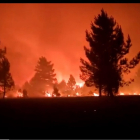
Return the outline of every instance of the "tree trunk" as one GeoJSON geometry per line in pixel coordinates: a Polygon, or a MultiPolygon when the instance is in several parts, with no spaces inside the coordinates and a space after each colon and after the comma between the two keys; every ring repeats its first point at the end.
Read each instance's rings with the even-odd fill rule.
{"type": "Polygon", "coordinates": [[[5,98],[6,90],[6,75],[4,78],[4,88],[3,99],[5,98]]]}
{"type": "Polygon", "coordinates": [[[101,85],[99,85],[99,97],[101,97],[101,85]]]}
{"type": "Polygon", "coordinates": [[[108,92],[109,96],[112,97],[113,97],[113,93],[111,87],[109,87],[108,92]]]}
{"type": "Polygon", "coordinates": [[[6,89],[5,84],[4,82],[4,88],[3,99],[5,98],[6,89]]]}
{"type": "Polygon", "coordinates": [[[109,98],[110,95],[108,91],[107,95],[109,98]]]}

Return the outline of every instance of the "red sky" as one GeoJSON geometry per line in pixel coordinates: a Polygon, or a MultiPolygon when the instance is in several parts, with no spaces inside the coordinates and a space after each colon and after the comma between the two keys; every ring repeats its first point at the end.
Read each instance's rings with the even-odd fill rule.
{"type": "Polygon", "coordinates": [[[7,46],[7,56],[11,64],[11,72],[16,83],[17,84],[22,85],[25,81],[30,79],[33,75],[35,66],[40,56],[45,56],[48,60],[53,62],[57,75],[59,82],[63,77],[66,81],[71,73],[73,74],[77,82],[81,82],[79,76],[80,72],[79,68],[80,62],[80,57],[84,57],[84,51],[83,46],[87,44],[85,38],[85,30],[90,28],[90,23],[94,20],[94,16],[95,16],[101,12],[99,11],[103,8],[110,15],[112,15],[121,26],[125,36],[125,38],[129,32],[133,45],[130,51],[130,57],[134,56],[140,49],[140,4],[89,4],[49,4],[0,4],[0,39],[3,45],[7,46]]]}

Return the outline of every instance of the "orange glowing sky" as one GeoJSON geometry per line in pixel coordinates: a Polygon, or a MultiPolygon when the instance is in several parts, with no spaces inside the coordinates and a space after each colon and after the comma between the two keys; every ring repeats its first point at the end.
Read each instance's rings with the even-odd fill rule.
{"type": "Polygon", "coordinates": [[[80,61],[79,62],[80,57],[84,57],[84,53],[83,46],[87,44],[85,37],[85,30],[90,28],[90,24],[93,20],[96,15],[100,13],[102,7],[108,14],[113,16],[116,20],[122,27],[125,37],[129,33],[132,40],[133,46],[131,50],[130,57],[135,55],[140,49],[139,44],[140,46],[140,4],[76,4],[49,4],[0,4],[0,39],[2,44],[6,46],[8,51],[7,56],[11,64],[11,72],[16,83],[22,85],[25,81],[30,79],[33,75],[35,66],[39,57],[44,56],[49,60],[51,60],[54,64],[58,80],[59,81],[63,78],[67,81],[70,74],[73,74],[77,82],[81,82],[79,77],[80,71],[79,69],[80,61]]]}

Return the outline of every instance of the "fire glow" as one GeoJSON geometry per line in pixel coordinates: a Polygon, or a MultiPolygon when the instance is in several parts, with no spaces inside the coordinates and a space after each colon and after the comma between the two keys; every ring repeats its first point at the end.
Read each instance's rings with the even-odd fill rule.
{"type": "Polygon", "coordinates": [[[121,92],[117,95],[122,95],[120,96],[124,95],[122,96],[127,95],[140,95],[140,93],[135,93],[137,92],[133,93],[125,93],[121,92]]]}
{"type": "Polygon", "coordinates": [[[48,97],[52,97],[52,95],[50,93],[46,92],[45,91],[45,96],[48,97]]]}
{"type": "Polygon", "coordinates": [[[22,92],[18,92],[17,90],[17,97],[23,97],[23,93],[22,92]]]}
{"type": "Polygon", "coordinates": [[[83,87],[84,83],[77,83],[76,86],[77,84],[80,88],[83,87]]]}
{"type": "Polygon", "coordinates": [[[93,96],[99,96],[99,94],[95,93],[93,93],[93,96]]]}
{"type": "MultiPolygon", "coordinates": [[[[136,95],[138,95],[136,96],[140,95],[140,93],[136,92],[132,93],[128,92],[124,92],[120,91],[117,95],[118,96],[126,96],[131,95],[129,96],[134,95],[132,96],[136,95]]],[[[66,95],[62,94],[61,96],[58,97],[82,97],[86,96],[86,94],[83,95],[79,92],[74,93],[76,94],[70,94],[66,95]]],[[[51,97],[56,97],[56,95],[50,92],[46,91],[45,90],[45,95],[43,96],[48,97],[50,98],[51,97]]],[[[22,98],[23,97],[23,93],[18,91],[17,90],[16,97],[22,98]]],[[[91,96],[98,97],[99,95],[99,94],[94,92],[90,95],[88,95],[88,92],[87,95],[88,96],[91,96]]],[[[81,89],[83,87],[84,83],[76,83],[76,85],[78,85],[81,89]]],[[[7,98],[8,98],[8,96],[4,96],[7,98]]],[[[104,94],[103,96],[105,96],[104,94]]]]}

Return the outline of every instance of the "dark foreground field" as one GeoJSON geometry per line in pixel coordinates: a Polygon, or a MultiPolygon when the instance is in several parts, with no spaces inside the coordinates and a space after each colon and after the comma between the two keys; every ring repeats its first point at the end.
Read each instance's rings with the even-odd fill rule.
{"type": "MultiPolygon", "coordinates": [[[[115,97],[112,99],[108,97],[101,97],[103,98],[95,97],[87,97],[65,98],[39,98],[29,99],[31,98],[25,99],[8,99],[0,100],[0,119],[1,135],[11,136],[11,135],[15,136],[18,135],[25,138],[28,135],[32,135],[34,139],[37,135],[40,139],[43,136],[49,136],[53,138],[60,138],[59,136],[67,138],[76,138],[73,136],[79,136],[79,138],[85,138],[91,136],[99,136],[99,138],[105,138],[105,134],[110,134],[107,136],[112,136],[112,138],[122,138],[120,137],[122,134],[126,134],[127,138],[131,138],[127,136],[129,136],[135,132],[140,131],[140,96],[123,96],[119,97],[115,97]],[[115,133],[115,136],[112,134],[115,133]]],[[[137,132],[134,137],[137,135],[139,134],[137,132]]]]}

